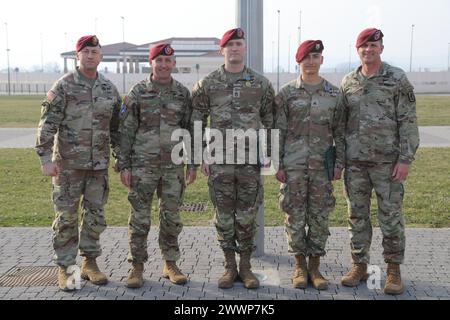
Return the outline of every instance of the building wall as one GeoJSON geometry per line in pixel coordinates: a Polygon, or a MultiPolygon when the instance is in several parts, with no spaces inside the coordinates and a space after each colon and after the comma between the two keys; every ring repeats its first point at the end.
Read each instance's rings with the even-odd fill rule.
{"type": "MultiPolygon", "coordinates": [[[[62,76],[61,74],[23,73],[11,73],[11,92],[14,94],[44,94],[49,90],[54,82],[62,76]]],[[[450,94],[450,72],[415,72],[408,73],[408,77],[414,86],[416,93],[431,94],[450,94]]],[[[181,82],[191,90],[195,83],[210,72],[204,72],[205,68],[209,71],[215,70],[222,60],[218,60],[216,65],[202,66],[198,75],[196,73],[186,74],[174,74],[174,78],[181,82]]],[[[148,74],[125,74],[125,87],[127,91],[132,85],[148,76],[148,74]]],[[[338,87],[345,73],[327,73],[322,75],[324,77],[338,87]]],[[[123,74],[108,73],[107,76],[117,87],[121,92],[123,87],[123,74]]],[[[0,73],[0,94],[7,94],[7,74],[0,73]]],[[[280,74],[280,88],[288,82],[296,78],[297,74],[280,74]]],[[[275,89],[277,88],[277,75],[274,73],[267,73],[266,75],[273,84],[275,89]]],[[[183,65],[193,65],[195,68],[194,59],[190,60],[180,61],[178,66],[183,65]]]]}

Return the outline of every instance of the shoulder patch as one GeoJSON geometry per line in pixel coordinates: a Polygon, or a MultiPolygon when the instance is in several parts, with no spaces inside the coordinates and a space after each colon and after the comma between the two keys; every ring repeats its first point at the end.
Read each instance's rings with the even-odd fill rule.
{"type": "Polygon", "coordinates": [[[56,95],[51,89],[49,92],[48,90],[46,97],[47,95],[47,98],[48,102],[52,102],[56,97],[56,95]]]}

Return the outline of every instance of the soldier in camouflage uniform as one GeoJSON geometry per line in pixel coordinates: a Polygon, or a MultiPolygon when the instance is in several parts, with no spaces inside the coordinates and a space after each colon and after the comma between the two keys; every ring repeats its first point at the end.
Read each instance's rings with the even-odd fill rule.
{"type": "Polygon", "coordinates": [[[356,46],[362,63],[361,67],[346,76],[342,82],[342,102],[345,112],[342,125],[345,129],[346,153],[346,162],[344,180],[349,212],[349,226],[353,264],[353,268],[342,280],[342,284],[348,286],[357,286],[361,280],[367,279],[367,267],[372,236],[372,230],[370,218],[370,203],[372,190],[374,189],[378,200],[378,219],[383,236],[384,259],[387,264],[387,276],[384,292],[390,294],[401,294],[404,290],[401,278],[399,265],[403,263],[405,250],[405,222],[402,212],[402,205],[404,194],[404,184],[419,144],[419,138],[416,115],[416,102],[413,87],[402,70],[381,61],[381,55],[384,48],[382,39],[384,34],[378,29],[366,29],[359,35],[356,46]]]}
{"type": "Polygon", "coordinates": [[[104,209],[108,196],[108,170],[110,154],[109,144],[117,151],[119,116],[121,98],[115,86],[102,75],[97,73],[97,67],[102,58],[101,46],[96,36],[86,36],[79,39],[76,49],[80,67],[64,76],[54,84],[42,106],[42,113],[37,136],[36,149],[40,159],[44,175],[53,177],[53,200],[56,213],[56,218],[53,224],[53,245],[55,252],[54,260],[59,267],[59,285],[62,290],[73,290],[68,284],[67,266],[75,265],[78,247],[81,256],[85,257],[82,264],[81,277],[99,285],[107,283],[107,277],[99,270],[95,259],[102,254],[99,239],[100,235],[106,228],[104,209]],[[78,229],[78,209],[81,198],[82,208],[81,229],[80,236],[78,229]]]}
{"type": "Polygon", "coordinates": [[[325,290],[328,286],[328,281],[319,273],[320,257],[325,255],[325,246],[329,234],[328,221],[330,212],[334,209],[335,201],[333,194],[333,186],[331,180],[340,179],[344,161],[344,143],[342,138],[339,142],[335,139],[339,115],[337,107],[339,89],[332,85],[326,80],[319,76],[319,71],[323,61],[322,52],[324,48],[321,40],[309,40],[302,43],[298,49],[296,56],[296,60],[300,67],[302,73],[300,77],[284,86],[275,99],[277,112],[275,128],[280,129],[280,168],[277,174],[277,179],[282,183],[281,187],[280,206],[286,214],[286,231],[290,252],[295,254],[296,268],[293,278],[293,285],[297,288],[307,288],[308,276],[316,289],[325,290]],[[325,157],[327,150],[333,147],[334,140],[336,140],[337,158],[334,172],[332,177],[328,176],[325,166],[325,157]],[[309,228],[307,235],[305,229],[307,224],[309,228]],[[309,264],[305,261],[309,256],[309,264]]]}
{"type": "MultiPolygon", "coordinates": [[[[209,115],[211,129],[218,129],[225,137],[226,129],[256,130],[273,127],[273,107],[274,91],[269,81],[244,65],[244,56],[246,48],[243,29],[237,28],[225,33],[220,43],[221,53],[225,58],[225,64],[197,83],[193,91],[193,112],[191,118],[191,132],[196,121],[202,121],[204,132],[209,115]]],[[[216,210],[215,222],[219,243],[225,254],[225,272],[218,282],[219,288],[231,288],[238,276],[235,253],[240,253],[239,275],[246,288],[259,288],[259,282],[251,270],[250,259],[254,248],[254,240],[256,228],[256,215],[261,197],[262,189],[259,163],[251,164],[251,161],[243,161],[243,164],[232,163],[208,165],[205,161],[202,166],[202,172],[210,178],[208,182],[211,198],[216,210]]],[[[224,146],[224,153],[235,155],[236,148],[227,151],[224,146]]],[[[244,152],[249,156],[248,147],[244,152]]]]}
{"type": "MultiPolygon", "coordinates": [[[[148,78],[136,84],[125,98],[125,103],[121,111],[119,168],[123,184],[130,188],[128,199],[131,205],[131,212],[129,220],[129,240],[130,250],[128,261],[132,263],[133,267],[127,281],[127,286],[133,288],[141,287],[144,281],[143,277],[144,263],[148,260],[147,245],[147,238],[150,228],[150,211],[155,190],[160,201],[160,213],[159,244],[164,261],[163,276],[170,279],[174,284],[184,284],[187,280],[186,276],[182,274],[176,264],[180,257],[178,238],[183,226],[178,210],[182,202],[185,187],[184,164],[174,164],[171,158],[172,149],[177,142],[171,141],[172,132],[178,129],[187,128],[191,111],[190,91],[180,83],[172,78],[171,73],[176,64],[174,51],[169,44],[160,44],[151,49],[149,59],[154,72],[148,78]]],[[[196,176],[195,170],[190,170],[187,175],[188,184],[194,181],[196,176]]]]}

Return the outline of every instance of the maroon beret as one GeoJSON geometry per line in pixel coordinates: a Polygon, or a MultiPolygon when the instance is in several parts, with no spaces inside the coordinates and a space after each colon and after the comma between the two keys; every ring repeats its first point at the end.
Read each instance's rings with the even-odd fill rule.
{"type": "Polygon", "coordinates": [[[76,47],[76,51],[79,52],[84,48],[87,46],[91,47],[95,47],[97,46],[101,47],[98,38],[94,35],[87,35],[89,36],[84,36],[80,38],[77,42],[76,47]]]}
{"type": "Polygon", "coordinates": [[[296,58],[297,63],[299,63],[310,53],[322,53],[324,49],[324,46],[321,40],[307,40],[302,43],[299,47],[297,51],[296,58]]]}
{"type": "Polygon", "coordinates": [[[240,39],[245,39],[245,35],[244,31],[240,28],[236,28],[228,31],[224,34],[220,42],[220,47],[225,47],[227,43],[231,40],[240,39]]]}
{"type": "Polygon", "coordinates": [[[356,48],[358,48],[365,44],[366,42],[370,41],[377,42],[375,41],[380,41],[383,37],[384,35],[381,30],[374,28],[370,28],[363,30],[359,35],[357,39],[356,48]]]}
{"type": "Polygon", "coordinates": [[[168,56],[172,56],[173,55],[175,51],[174,50],[170,45],[170,44],[163,43],[155,46],[150,49],[149,58],[150,61],[154,60],[154,59],[160,55],[168,56]]]}

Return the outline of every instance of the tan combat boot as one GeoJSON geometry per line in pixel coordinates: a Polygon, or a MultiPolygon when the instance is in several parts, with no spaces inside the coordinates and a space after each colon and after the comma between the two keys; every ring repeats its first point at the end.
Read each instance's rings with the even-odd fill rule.
{"type": "Polygon", "coordinates": [[[244,287],[248,289],[255,289],[259,288],[259,281],[256,276],[255,276],[251,270],[250,257],[251,259],[251,251],[247,251],[245,252],[241,252],[240,254],[239,271],[239,276],[241,280],[244,284],[244,287]]]}
{"type": "Polygon", "coordinates": [[[144,281],[143,276],[144,268],[144,264],[142,263],[137,263],[133,262],[132,265],[133,266],[126,283],[126,287],[131,288],[139,288],[143,286],[144,281]]]}
{"type": "Polygon", "coordinates": [[[399,295],[403,293],[404,291],[404,287],[401,279],[400,266],[399,264],[392,263],[388,263],[387,272],[387,276],[384,289],[384,293],[386,294],[395,295],[399,295]]]}
{"type": "Polygon", "coordinates": [[[177,266],[175,262],[176,261],[165,261],[164,267],[163,270],[163,277],[169,279],[172,283],[177,284],[179,285],[184,284],[187,282],[187,278],[180,270],[177,266]]]}
{"type": "Polygon", "coordinates": [[[108,280],[105,274],[100,271],[96,262],[96,259],[87,257],[83,260],[81,268],[81,278],[85,280],[87,280],[94,284],[99,285],[105,285],[108,281],[108,280]]]}
{"type": "Polygon", "coordinates": [[[323,277],[319,270],[320,262],[320,257],[314,257],[310,256],[309,258],[308,269],[308,274],[309,278],[313,285],[315,289],[320,290],[327,290],[328,288],[328,280],[323,277]]]}
{"type": "Polygon", "coordinates": [[[292,278],[294,288],[305,289],[307,288],[308,280],[307,264],[306,259],[304,255],[297,255],[295,256],[296,264],[296,268],[294,272],[293,279],[292,278]]]}
{"type": "Polygon", "coordinates": [[[58,271],[58,285],[61,290],[66,292],[73,291],[75,290],[75,286],[72,286],[70,289],[68,286],[69,275],[67,273],[67,267],[59,266],[58,271]]]}
{"type": "Polygon", "coordinates": [[[367,273],[367,264],[365,263],[353,263],[352,269],[342,278],[341,283],[342,285],[350,287],[354,287],[358,285],[361,281],[365,281],[367,280],[369,276],[367,273]]]}
{"type": "Polygon", "coordinates": [[[238,276],[237,266],[235,258],[235,253],[234,251],[229,249],[225,249],[224,251],[225,261],[225,272],[218,281],[218,287],[222,289],[227,289],[232,288],[238,276]]]}

